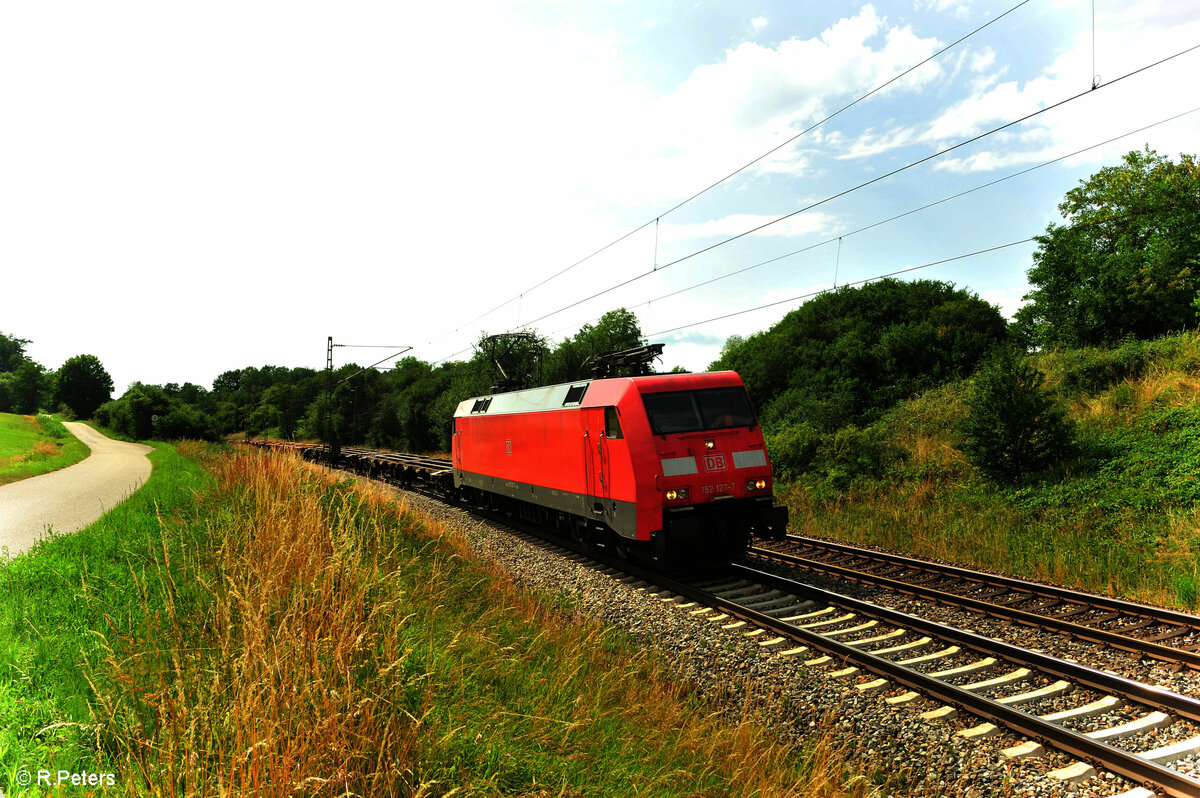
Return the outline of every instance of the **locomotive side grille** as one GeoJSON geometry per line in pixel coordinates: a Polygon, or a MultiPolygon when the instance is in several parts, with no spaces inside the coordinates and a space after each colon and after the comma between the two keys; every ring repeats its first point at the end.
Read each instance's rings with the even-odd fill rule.
{"type": "Polygon", "coordinates": [[[665,458],[660,461],[663,469],[664,476],[668,477],[695,474],[698,472],[695,456],[687,456],[685,457],[665,458]]]}
{"type": "Polygon", "coordinates": [[[735,468],[763,467],[767,464],[765,453],[761,448],[751,450],[735,452],[732,454],[735,468]]]}

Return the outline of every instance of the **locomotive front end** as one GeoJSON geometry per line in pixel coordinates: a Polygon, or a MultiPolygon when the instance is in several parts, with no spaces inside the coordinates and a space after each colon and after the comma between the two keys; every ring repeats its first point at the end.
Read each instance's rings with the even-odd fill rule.
{"type": "Polygon", "coordinates": [[[656,476],[656,485],[662,504],[662,527],[650,536],[656,559],[672,562],[732,558],[744,551],[752,534],[767,537],[781,537],[786,529],[787,509],[774,503],[771,470],[761,430],[738,375],[728,373],[697,375],[681,390],[654,390],[667,384],[642,386],[642,399],[653,437],[655,453],[661,476],[656,476]]]}

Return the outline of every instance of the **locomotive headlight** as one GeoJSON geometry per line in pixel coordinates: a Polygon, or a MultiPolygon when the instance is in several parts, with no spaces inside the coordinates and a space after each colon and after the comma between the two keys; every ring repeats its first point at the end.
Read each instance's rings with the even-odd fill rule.
{"type": "Polygon", "coordinates": [[[766,488],[767,483],[765,479],[759,479],[757,480],[748,480],[746,483],[746,490],[762,490],[766,488]]]}
{"type": "Polygon", "coordinates": [[[678,489],[673,489],[666,491],[665,498],[669,501],[688,499],[688,492],[687,488],[680,488],[678,489]]]}
{"type": "Polygon", "coordinates": [[[705,440],[705,448],[710,450],[714,448],[715,444],[715,440],[705,440]]]}

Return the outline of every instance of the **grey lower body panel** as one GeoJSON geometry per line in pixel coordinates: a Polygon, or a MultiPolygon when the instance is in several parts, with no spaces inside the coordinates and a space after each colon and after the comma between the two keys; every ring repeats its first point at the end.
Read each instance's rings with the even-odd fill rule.
{"type": "Polygon", "coordinates": [[[621,501],[560,490],[456,469],[454,473],[456,486],[464,486],[529,503],[578,517],[586,521],[605,524],[622,537],[636,540],[637,518],[637,506],[634,502],[621,501]]]}

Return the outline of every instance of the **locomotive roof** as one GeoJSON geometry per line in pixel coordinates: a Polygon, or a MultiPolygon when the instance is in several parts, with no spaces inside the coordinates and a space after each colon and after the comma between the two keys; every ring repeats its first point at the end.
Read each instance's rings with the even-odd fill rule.
{"type": "Polygon", "coordinates": [[[640,394],[717,387],[742,386],[742,381],[734,371],[659,374],[637,377],[591,379],[537,388],[474,397],[463,401],[457,407],[454,417],[521,413],[613,405],[631,390],[640,394]]]}

